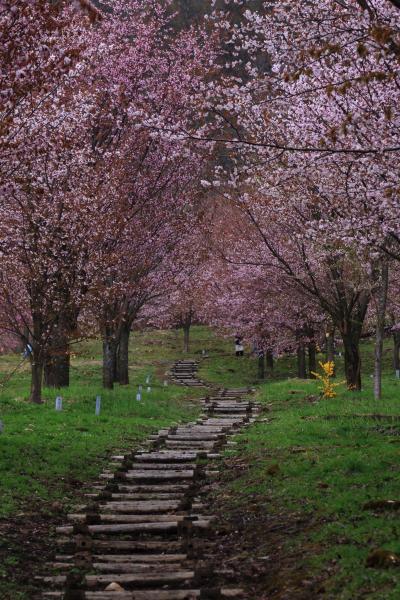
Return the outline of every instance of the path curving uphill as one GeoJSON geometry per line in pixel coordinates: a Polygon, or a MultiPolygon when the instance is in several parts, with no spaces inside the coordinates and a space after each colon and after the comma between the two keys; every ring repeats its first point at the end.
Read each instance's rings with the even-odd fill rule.
{"type": "MultiPolygon", "coordinates": [[[[40,578],[44,591],[42,597],[48,600],[182,600],[236,598],[244,597],[242,590],[221,586],[221,571],[212,562],[212,557],[204,553],[202,541],[212,538],[216,525],[213,515],[205,514],[200,494],[209,480],[217,473],[213,461],[218,458],[230,435],[255,420],[258,408],[248,397],[249,389],[220,389],[202,399],[203,413],[197,421],[164,429],[149,438],[146,449],[122,456],[113,456],[113,468],[101,475],[102,482],[94,486],[88,495],[88,505],[81,508],[81,512],[69,515],[70,524],[56,529],[59,535],[57,561],[50,566],[54,574],[40,578]]],[[[197,362],[186,360],[175,363],[171,373],[174,381],[196,386],[205,384],[197,379],[197,362]]]]}

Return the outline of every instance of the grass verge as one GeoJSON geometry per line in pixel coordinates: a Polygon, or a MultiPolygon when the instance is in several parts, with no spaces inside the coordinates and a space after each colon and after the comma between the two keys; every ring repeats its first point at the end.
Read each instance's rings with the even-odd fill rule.
{"type": "MultiPolygon", "coordinates": [[[[372,380],[367,376],[371,363],[372,346],[366,342],[363,346],[365,370],[365,390],[360,393],[350,393],[340,385],[336,399],[319,400],[318,383],[293,378],[293,358],[280,360],[278,375],[258,387],[257,395],[265,410],[261,421],[237,437],[238,445],[235,451],[227,454],[227,466],[216,499],[229,531],[224,552],[241,558],[232,565],[242,581],[248,580],[249,598],[287,598],[291,600],[316,597],[341,599],[397,600],[400,596],[400,567],[386,565],[386,551],[400,556],[399,512],[382,507],[366,509],[367,503],[380,500],[400,500],[400,383],[390,372],[388,347],[386,354],[386,371],[383,382],[384,398],[379,404],[372,399],[372,380]],[[254,569],[249,573],[250,563],[254,569]]],[[[244,358],[242,372],[250,376],[256,362],[244,358]]],[[[339,359],[338,381],[342,378],[342,366],[339,359]]],[[[233,377],[225,373],[223,380],[228,383],[233,377]]],[[[222,358],[218,369],[223,370],[222,358]]]]}

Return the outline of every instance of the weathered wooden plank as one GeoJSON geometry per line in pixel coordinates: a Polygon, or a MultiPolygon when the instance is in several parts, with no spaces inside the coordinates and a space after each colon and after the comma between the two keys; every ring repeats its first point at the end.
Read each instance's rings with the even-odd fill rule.
{"type": "Polygon", "coordinates": [[[126,472],[126,478],[129,479],[148,480],[152,479],[157,480],[165,480],[170,481],[174,479],[189,479],[193,478],[194,474],[194,470],[172,470],[168,471],[162,470],[153,471],[141,470],[130,470],[126,472]]]}
{"type": "MultiPolygon", "coordinates": [[[[144,554],[139,553],[135,554],[95,554],[91,555],[93,561],[97,563],[127,563],[152,564],[152,565],[160,563],[175,563],[187,560],[187,554],[172,554],[144,554]]],[[[59,554],[61,555],[56,555],[55,560],[60,563],[69,563],[74,561],[74,554],[66,555],[59,554]]]]}
{"type": "Polygon", "coordinates": [[[132,470],[139,471],[143,470],[164,471],[182,471],[193,470],[196,468],[196,464],[192,463],[166,463],[161,466],[160,463],[153,463],[149,461],[147,462],[135,462],[132,466],[132,470]]]}
{"type": "MultiPolygon", "coordinates": [[[[122,551],[134,553],[147,552],[161,553],[176,552],[182,550],[182,541],[173,541],[159,540],[155,541],[147,540],[129,540],[88,538],[87,543],[88,550],[93,551],[121,552],[122,551]]],[[[67,547],[74,547],[82,549],[82,539],[78,537],[73,538],[59,538],[57,542],[58,548],[67,547]]]]}
{"type": "Polygon", "coordinates": [[[157,513],[178,510],[181,503],[176,501],[175,502],[167,501],[142,501],[138,502],[130,501],[112,501],[104,504],[100,504],[99,507],[100,512],[104,513],[109,512],[124,512],[128,513],[132,512],[137,513],[157,513]]]}
{"type": "Polygon", "coordinates": [[[157,462],[163,463],[190,462],[196,459],[197,455],[197,452],[169,451],[162,451],[158,452],[154,452],[138,454],[135,455],[136,460],[140,462],[147,462],[147,461],[156,463],[157,462]]]}
{"type": "Polygon", "coordinates": [[[164,492],[168,493],[185,492],[189,489],[190,483],[181,484],[183,483],[169,484],[168,482],[161,484],[139,484],[135,485],[119,484],[118,486],[119,492],[124,493],[149,493],[164,492]]]}
{"type": "MultiPolygon", "coordinates": [[[[116,514],[100,513],[98,516],[101,524],[110,523],[166,523],[172,521],[181,521],[185,519],[188,513],[180,514],[174,513],[174,515],[168,514],[163,515],[157,514],[124,514],[126,513],[116,514]]],[[[86,514],[82,513],[83,514],[69,514],[68,519],[75,522],[85,522],[86,518],[86,514]]]]}
{"type": "MultiPolygon", "coordinates": [[[[178,525],[178,521],[172,518],[169,522],[153,522],[121,524],[112,524],[88,525],[87,529],[89,533],[102,533],[106,534],[121,533],[164,533],[176,532],[178,525]]],[[[61,526],[56,528],[56,532],[62,534],[71,534],[75,531],[73,526],[61,526]]]]}
{"type": "Polygon", "coordinates": [[[195,575],[194,571],[188,570],[180,570],[172,572],[145,574],[143,573],[98,575],[87,575],[85,578],[86,585],[89,587],[96,587],[100,585],[107,585],[114,582],[121,584],[122,588],[125,585],[130,586],[134,585],[142,587],[146,587],[150,585],[162,585],[186,582],[194,579],[195,575]]]}
{"type": "MultiPolygon", "coordinates": [[[[85,600],[115,600],[116,598],[119,600],[195,600],[201,597],[201,591],[198,589],[188,589],[186,590],[140,590],[132,592],[126,591],[117,593],[113,592],[99,591],[85,591],[84,596],[85,600]]],[[[219,591],[221,598],[242,598],[245,592],[241,589],[236,589],[222,588],[219,591]]],[[[57,591],[52,592],[45,592],[43,597],[55,600],[62,600],[63,596],[63,592],[57,591]]],[[[211,594],[216,598],[216,590],[211,590],[211,594]]],[[[207,596],[203,595],[204,599],[207,596]]]]}

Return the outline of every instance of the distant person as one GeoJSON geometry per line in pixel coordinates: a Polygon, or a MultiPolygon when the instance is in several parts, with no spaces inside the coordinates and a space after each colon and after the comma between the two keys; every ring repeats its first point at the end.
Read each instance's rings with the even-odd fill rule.
{"type": "Polygon", "coordinates": [[[243,346],[243,338],[240,336],[236,336],[235,341],[235,353],[237,357],[242,356],[243,356],[244,347],[243,346]]]}
{"type": "Polygon", "coordinates": [[[32,353],[33,349],[31,345],[28,343],[27,343],[24,350],[22,354],[22,356],[24,359],[29,358],[32,353]]]}

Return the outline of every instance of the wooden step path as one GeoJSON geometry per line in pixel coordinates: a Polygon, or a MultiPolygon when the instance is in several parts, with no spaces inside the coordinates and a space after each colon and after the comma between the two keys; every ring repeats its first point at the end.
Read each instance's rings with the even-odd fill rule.
{"type": "MultiPolygon", "coordinates": [[[[49,576],[38,577],[43,587],[43,599],[68,600],[176,600],[243,598],[242,590],[221,586],[222,565],[214,565],[202,551],[201,540],[211,539],[215,530],[215,519],[202,504],[201,490],[218,472],[213,460],[219,457],[220,450],[229,443],[229,435],[255,421],[258,408],[248,397],[249,389],[213,390],[213,395],[202,399],[203,413],[197,421],[164,429],[149,438],[147,448],[130,454],[113,456],[110,468],[101,474],[99,482],[86,493],[87,503],[68,516],[69,523],[57,528],[58,548],[54,563],[48,565],[49,576]]],[[[197,362],[186,360],[175,364],[171,373],[174,381],[187,385],[206,385],[196,377],[197,362]]]]}

